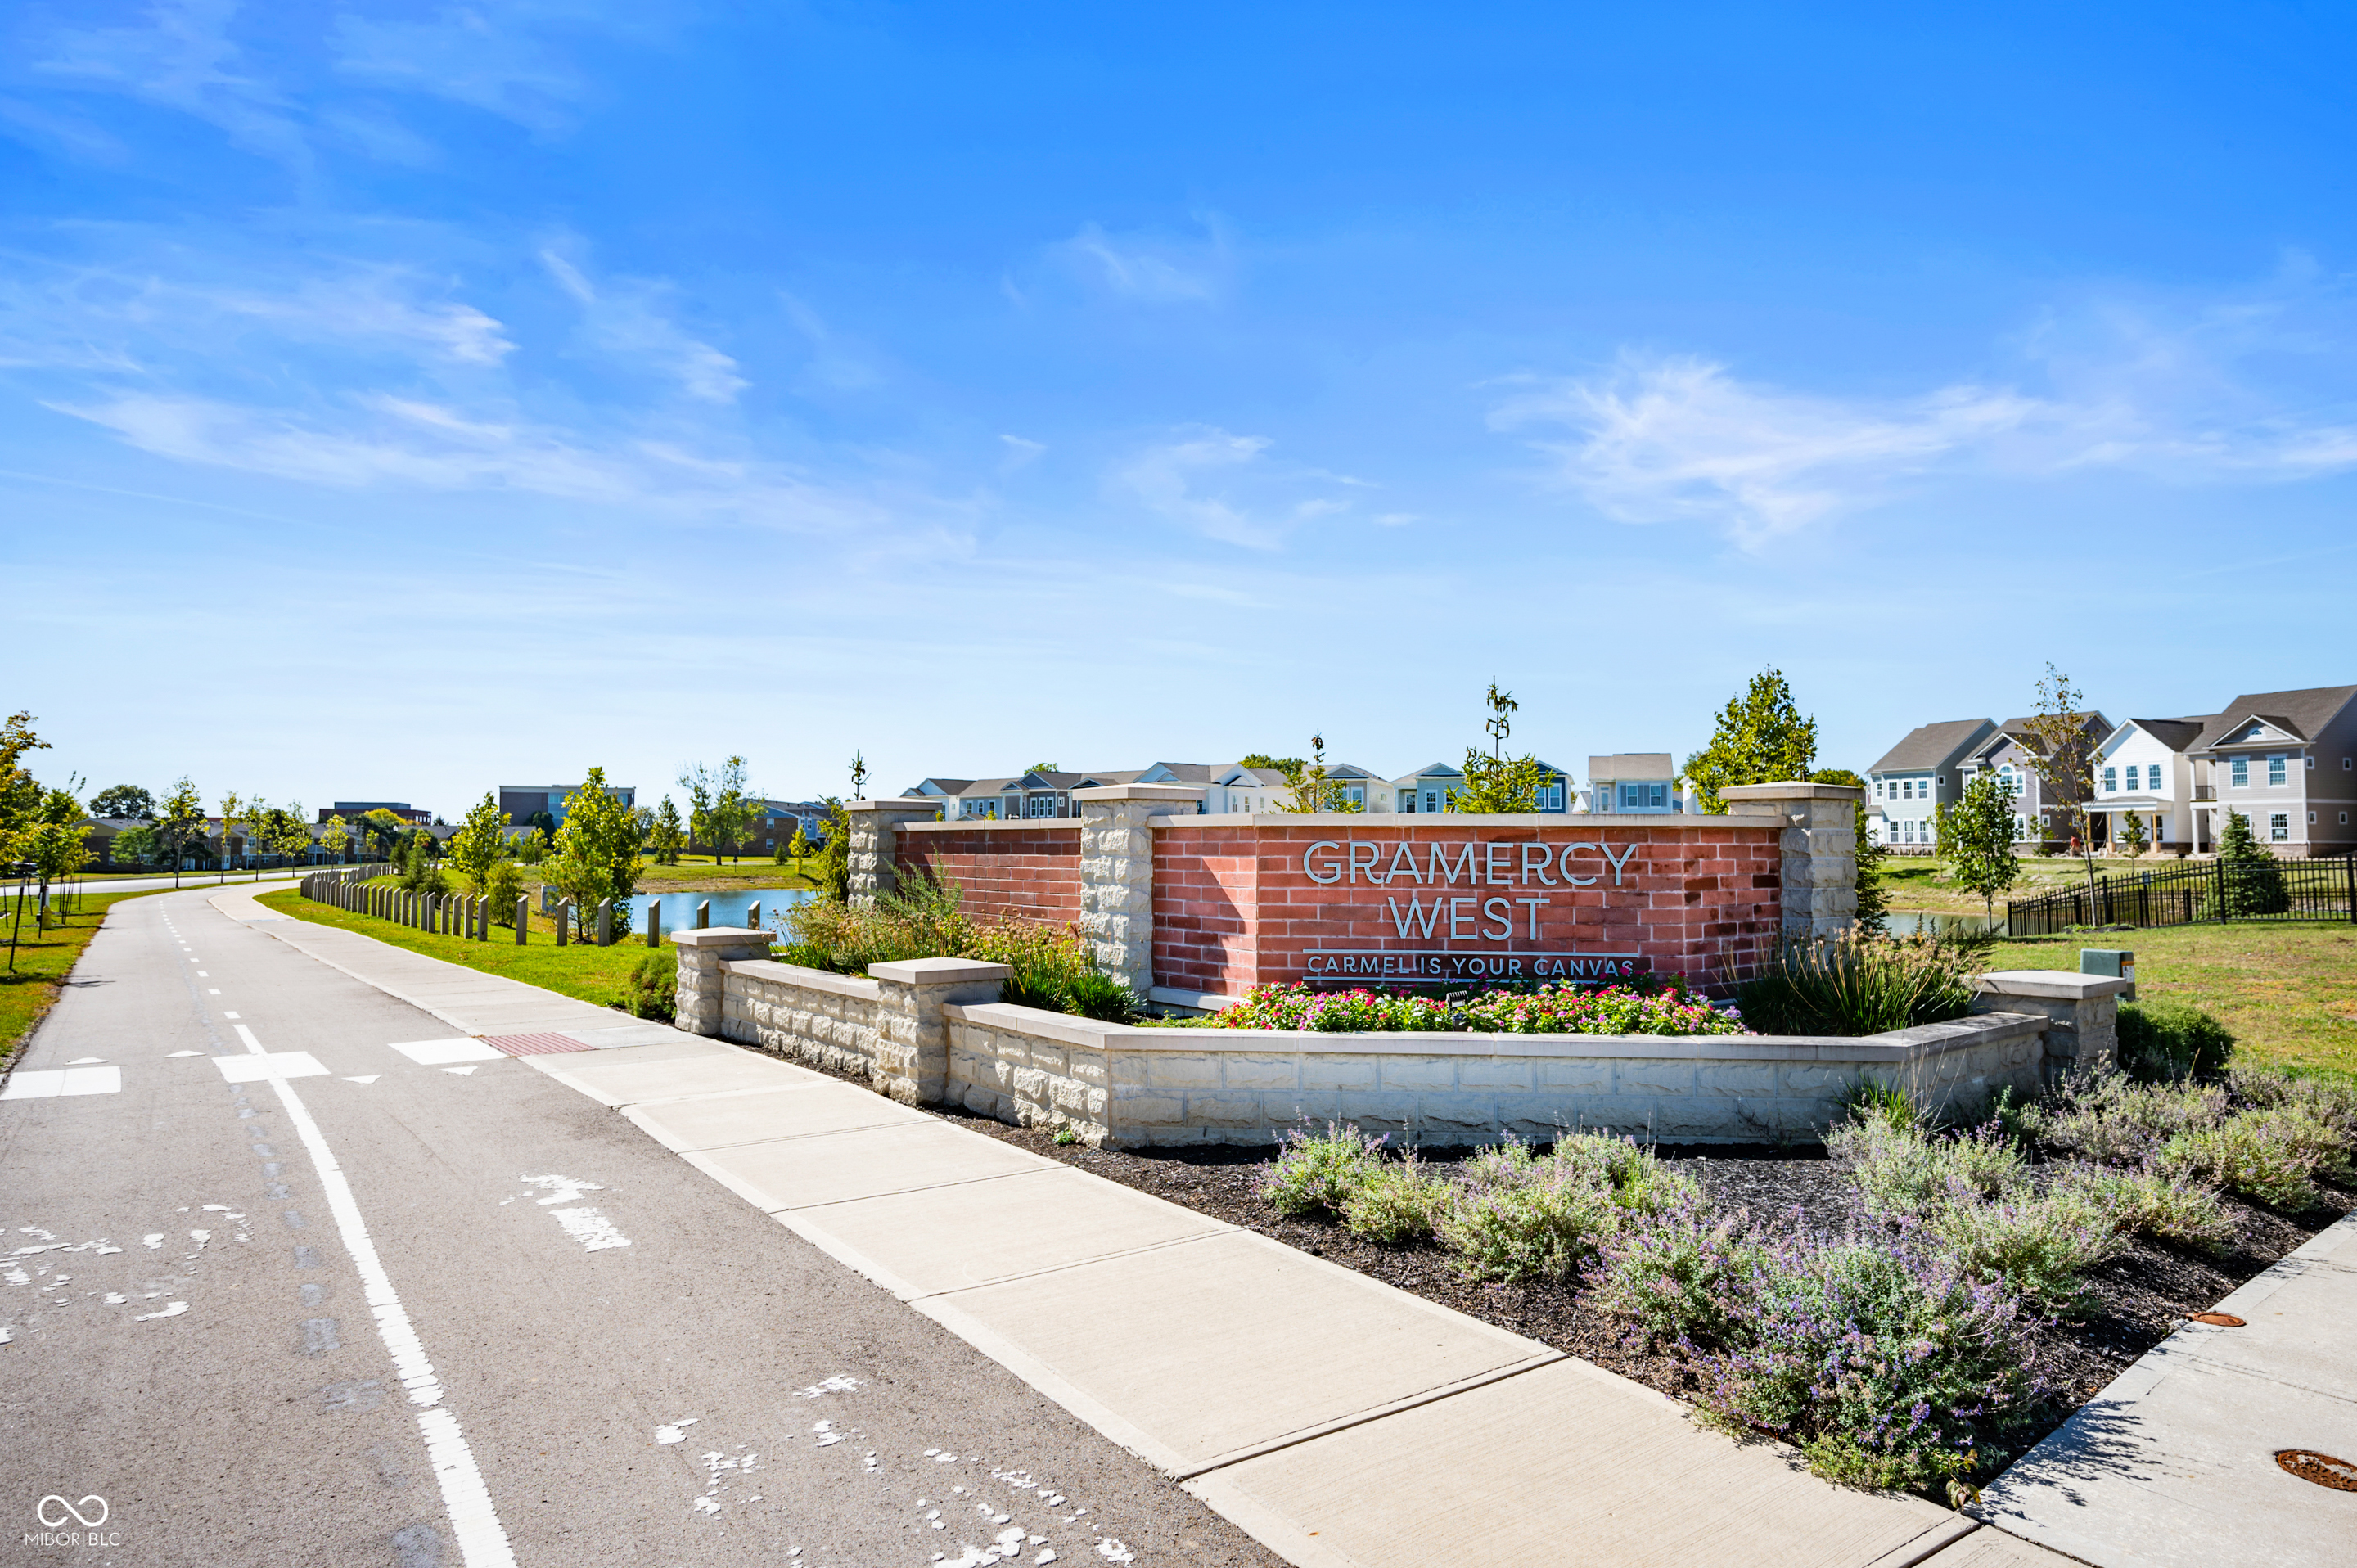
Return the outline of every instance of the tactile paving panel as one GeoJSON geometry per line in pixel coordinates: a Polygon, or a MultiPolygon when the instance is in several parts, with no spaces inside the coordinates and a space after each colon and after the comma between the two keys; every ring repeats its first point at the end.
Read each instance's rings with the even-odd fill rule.
{"type": "Polygon", "coordinates": [[[565,1035],[549,1032],[479,1036],[482,1043],[511,1057],[531,1054],[551,1054],[589,1051],[595,1047],[565,1035]]]}

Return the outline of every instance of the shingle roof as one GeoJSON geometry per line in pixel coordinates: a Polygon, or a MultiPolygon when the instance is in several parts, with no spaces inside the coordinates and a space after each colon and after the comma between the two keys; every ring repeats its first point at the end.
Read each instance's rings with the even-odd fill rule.
{"type": "Polygon", "coordinates": [[[1940,722],[1919,726],[1900,741],[1867,771],[1874,773],[1935,769],[1951,766],[1970,747],[1991,729],[1990,720],[1983,718],[1940,722]]]}
{"type": "Polygon", "coordinates": [[[2177,752],[2184,752],[2193,745],[2214,715],[2165,719],[2132,719],[2128,721],[2177,752]]]}
{"type": "Polygon", "coordinates": [[[2357,695],[2357,685],[2241,695],[2208,720],[2195,748],[2209,749],[2226,740],[2235,729],[2255,718],[2262,719],[2306,741],[2315,738],[2357,695]]]}

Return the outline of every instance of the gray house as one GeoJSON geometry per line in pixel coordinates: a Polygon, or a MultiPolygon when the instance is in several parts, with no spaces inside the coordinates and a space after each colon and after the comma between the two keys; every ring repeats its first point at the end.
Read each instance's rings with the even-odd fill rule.
{"type": "MultiPolygon", "coordinates": [[[[1983,772],[1994,773],[2013,800],[2017,842],[2036,844],[2066,839],[2072,832],[2067,813],[2071,801],[2069,795],[2048,787],[2037,768],[2038,750],[2031,729],[2034,714],[2005,720],[1974,747],[1960,769],[1964,783],[1983,772]]],[[[2100,713],[2091,711],[2080,716],[2081,745],[2097,751],[2115,732],[2115,725],[2100,713]]],[[[2100,834],[2102,823],[2091,821],[2091,830],[2100,834]]]]}
{"type": "Polygon", "coordinates": [[[1867,806],[1869,835],[1885,845],[1929,847],[1935,841],[1934,822],[1938,808],[1959,800],[1967,773],[1966,763],[1998,729],[1989,719],[1984,718],[1938,722],[1917,727],[1884,755],[1868,772],[1867,806]]]}
{"type": "Polygon", "coordinates": [[[2210,722],[2187,752],[2195,768],[2193,808],[2207,843],[2215,844],[2227,810],[2247,818],[2255,836],[2281,857],[2349,854],[2357,844],[2357,685],[2242,695],[2234,699],[2210,722]]]}

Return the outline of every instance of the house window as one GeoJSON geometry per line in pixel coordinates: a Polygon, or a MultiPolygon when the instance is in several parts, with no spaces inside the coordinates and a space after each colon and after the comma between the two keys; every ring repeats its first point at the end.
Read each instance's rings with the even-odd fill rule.
{"type": "Polygon", "coordinates": [[[1414,814],[1416,810],[1416,796],[1415,790],[1403,790],[1398,792],[1396,803],[1396,811],[1403,814],[1414,814]]]}
{"type": "Polygon", "coordinates": [[[2103,769],[2103,789],[2106,793],[2115,791],[2117,787],[2116,768],[2107,767],[2103,769]]]}
{"type": "Polygon", "coordinates": [[[1348,799],[1352,805],[1363,809],[1366,802],[1366,791],[1364,786],[1353,785],[1348,789],[1348,799]]]}
{"type": "Polygon", "coordinates": [[[2272,842],[2286,842],[2288,838],[2288,812],[2275,812],[2270,814],[2268,836],[2272,842]]]}
{"type": "Polygon", "coordinates": [[[1565,810],[1565,785],[1561,779],[1556,779],[1543,791],[1542,809],[1551,812],[1559,812],[1565,810]]]}
{"type": "Polygon", "coordinates": [[[2267,755],[2268,784],[2269,788],[2282,788],[2287,782],[2286,759],[2284,754],[2276,753],[2267,755]]]}
{"type": "Polygon", "coordinates": [[[2231,761],[2231,786],[2238,789],[2247,788],[2249,783],[2249,763],[2247,757],[2236,757],[2231,761]]]}
{"type": "Polygon", "coordinates": [[[1440,811],[1439,793],[1436,789],[1426,789],[1423,794],[1423,811],[1426,813],[1437,813],[1440,811]]]}
{"type": "Polygon", "coordinates": [[[1050,794],[1042,793],[1030,796],[1027,799],[1026,807],[1028,816],[1033,818],[1049,818],[1056,815],[1056,798],[1050,794]]]}
{"type": "Polygon", "coordinates": [[[2156,763],[2147,766],[2147,789],[2157,792],[2162,789],[2161,766],[2156,763]]]}
{"type": "Polygon", "coordinates": [[[1874,799],[1880,800],[1884,798],[1884,789],[1883,781],[1878,777],[1873,782],[1874,799]]]}

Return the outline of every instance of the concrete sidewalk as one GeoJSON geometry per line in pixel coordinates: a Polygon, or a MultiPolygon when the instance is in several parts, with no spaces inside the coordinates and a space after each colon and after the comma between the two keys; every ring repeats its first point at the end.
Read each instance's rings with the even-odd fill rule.
{"type": "MultiPolygon", "coordinates": [[[[2115,1418],[2103,1412],[2066,1427],[1989,1494],[1992,1528],[1917,1498],[1838,1488],[1810,1477],[1785,1447],[1707,1432],[1668,1397],[1543,1346],[1246,1231],[905,1107],[856,1086],[723,1042],[660,1027],[601,1053],[523,1058],[534,1068],[617,1112],[727,1189],[984,1351],[1114,1441],[1149,1459],[1274,1551],[1306,1568],[1505,1562],[1885,1568],[2037,1568],[2065,1563],[2048,1545],[2100,1564],[2328,1559],[2248,1550],[2253,1535],[2198,1533],[2209,1494],[2181,1493],[2170,1530],[2200,1549],[2189,1555],[2145,1555],[2152,1501],[2096,1442],[2071,1434],[2115,1418]]],[[[2348,1405],[2351,1315],[2324,1322],[2357,1283],[2357,1222],[2337,1228],[2237,1294],[2309,1324],[2309,1388],[2297,1395],[2263,1337],[2209,1352],[2202,1376],[2257,1380],[2234,1396],[2270,1419],[2298,1398],[2348,1405]]],[[[614,1015],[328,928],[274,920],[264,929],[471,1033],[497,1033],[524,1017],[613,1022],[614,1015]]],[[[2314,1531],[2357,1498],[2284,1477],[2304,1540],[2346,1543],[2350,1534],[2314,1531]]],[[[2143,1407],[2154,1454],[2222,1423],[2192,1402],[2179,1416],[2143,1407]]],[[[2350,1453],[2357,1439],[2320,1416],[2278,1444],[2350,1453]]],[[[2134,1407],[2142,1363],[2112,1390],[2134,1407]]],[[[2191,1359],[2180,1335],[2153,1359],[2191,1359]]]]}

